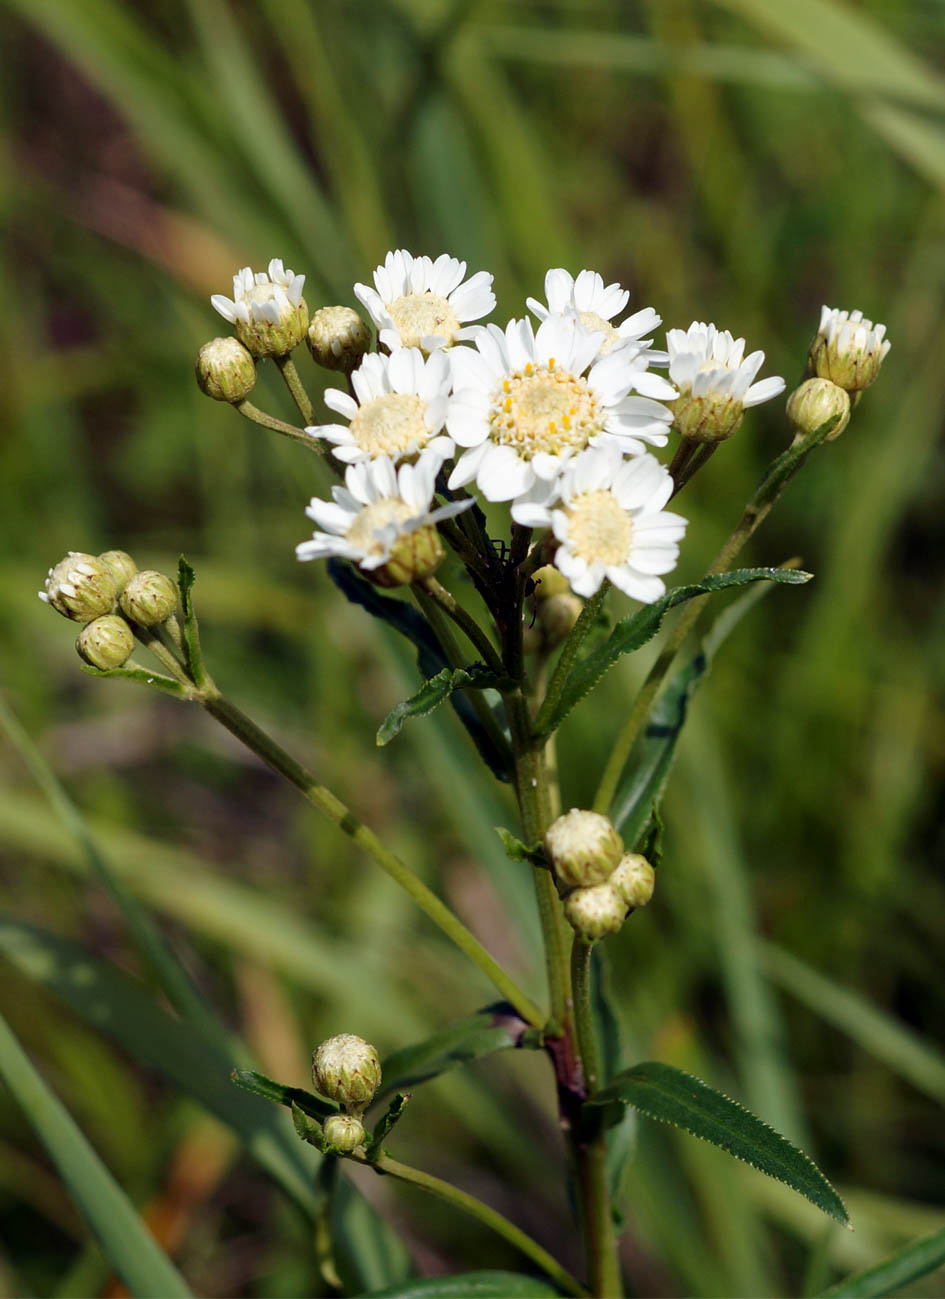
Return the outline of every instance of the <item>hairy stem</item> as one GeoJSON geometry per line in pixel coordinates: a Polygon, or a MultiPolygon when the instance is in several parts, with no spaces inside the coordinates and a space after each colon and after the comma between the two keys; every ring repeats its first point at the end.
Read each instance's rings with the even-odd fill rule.
{"type": "Polygon", "coordinates": [[[246,399],[234,404],[234,408],[244,417],[268,429],[279,433],[315,452],[321,456],[325,455],[324,445],[318,440],[305,433],[303,429],[281,420],[262,411],[246,399]]]}
{"type": "Polygon", "coordinates": [[[553,716],[580,647],[598,615],[610,586],[609,582],[605,579],[596,593],[587,601],[563,646],[534,724],[534,732],[540,735],[545,732],[549,718],[553,716]]]}
{"type": "Polygon", "coordinates": [[[430,599],[452,619],[478,651],[486,665],[498,676],[504,675],[504,668],[497,650],[482,627],[435,577],[430,576],[418,584],[430,599]]]}
{"type": "Polygon", "coordinates": [[[306,426],[313,424],[314,420],[314,407],[303,385],[295,365],[290,355],[273,358],[300,413],[306,426]]]}

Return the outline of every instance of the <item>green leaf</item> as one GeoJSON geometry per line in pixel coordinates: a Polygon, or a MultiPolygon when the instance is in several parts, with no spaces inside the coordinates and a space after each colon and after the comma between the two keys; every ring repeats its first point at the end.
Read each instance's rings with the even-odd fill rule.
{"type": "Polygon", "coordinates": [[[190,677],[199,688],[207,683],[208,677],[204,664],[200,645],[198,626],[192,600],[192,590],[195,579],[194,570],[183,555],[179,558],[178,573],[178,583],[183,619],[181,633],[185,657],[190,677]]]}
{"type": "Polygon", "coordinates": [[[383,746],[389,743],[400,731],[408,718],[426,716],[437,708],[451,696],[454,691],[468,688],[483,689],[500,689],[511,683],[499,677],[483,665],[473,664],[469,668],[443,669],[434,676],[426,679],[416,693],[393,708],[377,732],[377,745],[383,746]]]}
{"type": "Polygon", "coordinates": [[[235,1069],[229,1073],[230,1080],[243,1089],[268,1101],[282,1105],[290,1109],[295,1105],[305,1114],[319,1121],[338,1112],[338,1106],[322,1099],[304,1089],[292,1087],[279,1083],[254,1070],[235,1069]]]}
{"type": "Polygon", "coordinates": [[[19,973],[45,989],[98,1030],[120,1045],[137,1064],[153,1070],[198,1102],[239,1136],[259,1164],[310,1214],[315,1210],[309,1163],[302,1158],[290,1128],[272,1111],[239,1094],[227,1081],[234,1061],[216,1041],[209,1039],[201,1027],[173,1017],[156,1002],[153,992],[134,978],[89,954],[76,944],[12,918],[0,919],[0,952],[19,973]]]}
{"type": "Polygon", "coordinates": [[[24,1051],[4,1019],[0,1015],[0,1075],[26,1115],[66,1185],[78,1209],[99,1240],[112,1265],[136,1296],[163,1299],[191,1294],[183,1278],[157,1244],[127,1198],[58,1098],[53,1094],[24,1051]]]}
{"type": "Polygon", "coordinates": [[[945,1265],[945,1228],[905,1247],[878,1264],[843,1280],[823,1292],[820,1299],[870,1299],[891,1294],[909,1284],[935,1271],[945,1265]]]}
{"type": "Polygon", "coordinates": [[[166,675],[141,668],[124,668],[100,669],[89,664],[83,663],[79,665],[83,672],[96,677],[125,679],[163,692],[178,698],[188,698],[188,690],[184,684],[166,675]]]}
{"type": "Polygon", "coordinates": [[[501,1271],[477,1271],[462,1274],[418,1279],[371,1293],[370,1299],[543,1299],[547,1296],[557,1296],[559,1291],[546,1282],[523,1274],[501,1271]]]}
{"type": "Polygon", "coordinates": [[[421,1042],[394,1052],[383,1062],[381,1095],[412,1086],[467,1063],[502,1050],[519,1048],[536,1049],[541,1046],[541,1032],[529,1027],[507,1003],[500,1002],[443,1029],[421,1042]]]}
{"type": "Polygon", "coordinates": [[[345,1294],[360,1296],[370,1294],[384,1287],[397,1286],[407,1281],[413,1269],[410,1254],[394,1230],[352,1184],[339,1168],[333,1180],[328,1219],[334,1263],[345,1294]]]}
{"type": "Polygon", "coordinates": [[[625,1071],[608,1087],[585,1103],[585,1108],[602,1108],[604,1123],[619,1121],[627,1104],[651,1118],[674,1125],[718,1147],[786,1184],[845,1226],[850,1222],[841,1198],[809,1157],[739,1104],[697,1078],[671,1066],[657,1062],[645,1062],[625,1071]]]}
{"type": "Polygon", "coordinates": [[[534,848],[529,848],[520,840],[504,827],[495,827],[497,833],[507,856],[512,860],[518,862],[524,862],[544,868],[549,868],[549,864],[539,844],[534,848]]]}
{"type": "Polygon", "coordinates": [[[369,1162],[375,1161],[383,1152],[383,1143],[404,1114],[411,1097],[411,1093],[397,1092],[393,1098],[387,1111],[375,1128],[369,1141],[366,1146],[366,1154],[369,1162]]]}
{"type": "Polygon", "coordinates": [[[658,601],[621,620],[614,628],[606,642],[578,663],[566,681],[559,698],[546,715],[544,707],[540,712],[535,725],[536,734],[549,734],[557,728],[575,705],[583,698],[622,655],[639,649],[657,634],[667,613],[675,607],[695,597],[759,581],[773,581],[788,584],[803,584],[810,580],[811,574],[798,569],[776,568],[751,568],[708,576],[697,583],[673,589],[658,601]]]}

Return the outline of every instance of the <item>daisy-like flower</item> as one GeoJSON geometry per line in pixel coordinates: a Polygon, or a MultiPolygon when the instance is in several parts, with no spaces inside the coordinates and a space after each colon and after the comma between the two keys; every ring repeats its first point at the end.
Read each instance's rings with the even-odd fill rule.
{"type": "Polygon", "coordinates": [[[450,353],[454,384],[446,428],[457,445],[466,449],[449,478],[451,489],[476,480],[480,491],[490,501],[513,500],[528,491],[537,481],[553,481],[573,455],[590,445],[613,443],[625,454],[641,454],[645,444],[666,445],[672,413],[654,397],[675,397],[675,390],[666,380],[640,369],[630,349],[618,349],[602,357],[603,332],[588,332],[573,315],[554,315],[543,321],[535,332],[529,320],[512,320],[504,331],[494,324],[477,329],[474,336],[475,348],[459,347],[450,353]],[[630,396],[632,389],[648,394],[630,396]]]}
{"type": "Polygon", "coordinates": [[[348,425],[332,424],[307,427],[306,432],[334,443],[334,455],[340,460],[352,463],[384,456],[395,462],[418,454],[436,453],[440,464],[454,452],[454,442],[443,431],[446,416],[450,383],[449,361],[445,352],[434,352],[426,360],[418,348],[404,348],[387,355],[369,353],[351,376],[355,397],[339,389],[328,389],[324,395],[326,405],[349,420],[348,425]]]}
{"type": "Polygon", "coordinates": [[[415,257],[403,249],[387,253],[384,264],[374,271],[374,288],[360,283],[354,286],[355,293],[369,313],[379,332],[379,341],[392,351],[402,347],[419,347],[425,352],[449,346],[467,336],[462,325],[478,320],[492,312],[495,306],[491,274],[480,271],[464,281],[466,263],[444,254],[433,260],[427,256],[415,257]]]}
{"type": "Polygon", "coordinates": [[[285,268],[281,259],[271,259],[267,272],[254,273],[250,267],[243,267],[233,278],[233,299],[219,294],[211,296],[211,303],[217,312],[233,325],[238,338],[255,357],[287,355],[304,337],[309,318],[307,305],[302,295],[305,277],[285,268]]]}
{"type": "Polygon", "coordinates": [[[660,576],[674,569],[687,520],[663,509],[673,491],[673,481],[666,468],[648,453],[625,461],[616,447],[589,448],[574,458],[555,485],[537,485],[526,497],[512,505],[513,520],[528,527],[550,527],[559,544],[554,560],[555,567],[568,579],[575,593],[585,597],[595,594],[605,578],[631,598],[650,604],[664,595],[666,588],[660,576]]]}
{"type": "Polygon", "coordinates": [[[301,543],[295,550],[300,561],[336,556],[357,563],[377,585],[392,587],[414,582],[433,573],[445,555],[435,524],[472,506],[472,500],[456,502],[431,510],[438,460],[432,457],[398,467],[388,458],[384,457],[348,466],[344,485],[332,487],[333,502],[313,498],[305,512],[323,531],[316,531],[312,540],[301,543]]]}
{"type": "Polygon", "coordinates": [[[546,274],[544,283],[547,306],[532,298],[527,298],[527,305],[541,322],[554,314],[575,313],[587,330],[603,332],[606,338],[601,350],[604,354],[616,347],[633,344],[639,350],[646,350],[650,363],[666,363],[667,354],[651,350],[652,338],[643,338],[660,326],[661,318],[653,308],[644,308],[628,317],[617,327],[611,322],[626,308],[630,294],[617,283],[606,285],[599,273],[584,269],[575,278],[564,268],[552,268],[546,274]]]}
{"type": "Polygon", "coordinates": [[[727,438],[738,429],[745,408],[767,401],[783,391],[786,383],[782,377],[770,377],[755,383],[755,378],[764,360],[764,352],[759,350],[744,358],[745,340],[733,338],[730,332],[718,330],[714,324],[693,322],[687,331],[672,329],[667,332],[670,377],[681,392],[673,410],[673,427],[684,436],[696,441],[715,442],[727,438]]]}
{"type": "Polygon", "coordinates": [[[810,365],[817,376],[831,381],[849,392],[861,391],[873,382],[892,344],[885,337],[886,327],[864,318],[861,310],[843,311],[822,306],[818,332],[811,344],[809,352],[810,365]]]}

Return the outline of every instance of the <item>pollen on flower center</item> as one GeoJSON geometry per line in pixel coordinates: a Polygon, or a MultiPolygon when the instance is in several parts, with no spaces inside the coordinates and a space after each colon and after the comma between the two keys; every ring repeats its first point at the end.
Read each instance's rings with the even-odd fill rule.
{"type": "Polygon", "coordinates": [[[261,284],[255,284],[243,293],[242,300],[249,304],[251,313],[254,306],[262,306],[270,302],[274,302],[281,313],[290,306],[284,289],[279,285],[269,282],[261,284]]]}
{"type": "Polygon", "coordinates": [[[414,394],[388,393],[373,399],[361,406],[351,421],[349,428],[351,435],[362,450],[372,457],[384,455],[396,458],[411,450],[420,449],[430,438],[431,432],[424,418],[424,404],[420,397],[414,394]]]}
{"type": "Polygon", "coordinates": [[[449,344],[461,326],[447,299],[428,292],[407,294],[387,305],[387,310],[399,334],[402,347],[420,347],[423,338],[433,336],[445,339],[449,344]]]}
{"type": "Polygon", "coordinates": [[[387,498],[365,506],[355,518],[346,535],[346,540],[367,555],[383,555],[389,548],[377,534],[390,524],[400,524],[417,513],[407,503],[398,498],[387,498]]]}
{"type": "Polygon", "coordinates": [[[619,504],[611,492],[604,490],[595,490],[576,496],[565,506],[568,519],[568,539],[575,553],[589,563],[599,561],[607,565],[617,565],[626,561],[629,553],[632,534],[632,524],[630,516],[619,504]]]}
{"type": "Polygon", "coordinates": [[[489,417],[491,439],[498,444],[511,446],[527,461],[540,452],[558,456],[564,452],[582,450],[594,436],[603,431],[604,421],[597,399],[585,381],[566,371],[557,371],[552,364],[546,369],[536,370],[531,364],[507,377],[494,392],[489,417]]]}
{"type": "Polygon", "coordinates": [[[578,317],[581,323],[589,332],[599,332],[605,334],[605,341],[601,348],[601,354],[608,352],[620,339],[620,335],[610,322],[598,314],[590,311],[578,311],[578,317]]]}

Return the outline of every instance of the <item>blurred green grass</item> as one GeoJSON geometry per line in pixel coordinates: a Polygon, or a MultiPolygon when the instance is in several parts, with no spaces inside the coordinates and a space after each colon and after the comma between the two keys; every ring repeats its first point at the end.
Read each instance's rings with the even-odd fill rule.
{"type": "MultiPolygon", "coordinates": [[[[939,810],[943,781],[941,358],[945,351],[945,18],[939,5],[792,0],[521,2],[225,0],[7,0],[0,21],[7,70],[2,78],[0,392],[0,593],[4,695],[67,785],[122,879],[150,906],[220,1018],[247,1038],[269,1073],[303,1084],[309,1048],[332,1031],[364,1029],[386,1052],[491,998],[383,877],[203,720],[176,705],[80,675],[69,634],[34,597],[45,568],[66,550],[124,546],[143,564],[169,567],[183,550],[198,568],[197,599],[213,674],[242,705],[273,728],[445,895],[489,945],[538,989],[529,885],[503,857],[490,827],[513,822],[507,793],[477,769],[449,715],[414,723],[381,755],[372,741],[379,719],[412,686],[411,662],[292,550],[307,531],[302,506],[323,485],[311,460],[200,396],[190,378],[194,352],[220,326],[206,299],[241,265],[280,256],[306,275],[309,304],[346,301],[390,246],[456,254],[495,272],[500,315],[517,315],[549,265],[597,268],[675,325],[710,318],[767,350],[766,372],[798,377],[821,301],[885,320],[894,348],[847,435],[815,458],[751,547],[751,563],[802,555],[817,582],[770,595],[734,636],[697,701],[666,806],[668,836],[657,902],[615,946],[614,969],[631,1057],[647,1052],[696,1070],[808,1144],[849,1200],[857,1234],[834,1233],[752,1172],[645,1128],[629,1181],[626,1265],[637,1294],[806,1294],[943,1222],[941,1091],[918,1084],[897,1039],[878,1042],[855,1002],[829,1006],[754,940],[757,933],[915,1033],[921,1050],[940,1052],[945,904],[939,810]],[[279,909],[305,932],[285,943],[279,909]]],[[[177,1174],[209,1131],[202,1114],[15,969],[4,965],[0,1008],[137,1204],[183,1205],[175,1258],[199,1294],[320,1293],[304,1230],[258,1172],[230,1152],[190,1199],[177,1174]]],[[[540,1061],[512,1056],[426,1085],[398,1133],[404,1156],[464,1182],[554,1246],[568,1212],[556,1185],[551,1086],[540,1061]]],[[[112,906],[87,879],[12,750],[0,747],[0,872],[8,911],[140,976],[143,972],[112,906]]],[[[0,1114],[0,1293],[102,1293],[109,1275],[7,1095],[0,1114]]],[[[679,502],[692,521],[679,576],[698,577],[786,432],[777,404],[755,411],[679,502]]],[[[629,663],[608,678],[561,734],[566,805],[585,801],[640,666],[629,663]]],[[[449,1215],[372,1184],[425,1269],[517,1263],[449,1215]]],[[[262,379],[257,404],[289,415],[275,378],[262,379]]],[[[941,1279],[912,1292],[945,1294],[941,1279]]]]}

